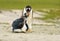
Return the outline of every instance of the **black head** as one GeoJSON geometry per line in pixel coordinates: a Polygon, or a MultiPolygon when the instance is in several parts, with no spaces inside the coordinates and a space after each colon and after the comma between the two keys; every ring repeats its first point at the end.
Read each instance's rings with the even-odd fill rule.
{"type": "Polygon", "coordinates": [[[32,8],[30,8],[32,7],[28,5],[27,7],[26,5],[26,12],[30,12],[32,8]]]}

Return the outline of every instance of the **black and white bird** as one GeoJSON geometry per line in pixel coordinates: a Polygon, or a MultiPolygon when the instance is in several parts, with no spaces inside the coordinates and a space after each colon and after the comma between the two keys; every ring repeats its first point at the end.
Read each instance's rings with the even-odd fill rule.
{"type": "Polygon", "coordinates": [[[13,33],[15,29],[20,29],[25,32],[27,32],[25,31],[31,32],[32,28],[32,15],[33,15],[31,6],[27,5],[29,6],[27,6],[23,9],[21,18],[15,20],[12,24],[13,30],[12,28],[13,33]]]}

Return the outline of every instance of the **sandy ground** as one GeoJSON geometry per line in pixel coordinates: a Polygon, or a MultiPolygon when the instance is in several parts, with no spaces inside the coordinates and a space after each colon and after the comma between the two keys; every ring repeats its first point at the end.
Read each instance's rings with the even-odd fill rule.
{"type": "MultiPolygon", "coordinates": [[[[0,41],[60,41],[60,26],[58,24],[50,23],[47,22],[43,20],[33,19],[33,24],[38,24],[36,25],[31,26],[33,27],[33,32],[31,33],[12,33],[12,29],[11,25],[14,20],[21,17],[22,10],[0,10],[0,41]]],[[[36,11],[33,13],[33,17],[40,17],[41,18],[42,16],[43,18],[46,13],[36,11]]],[[[19,29],[18,31],[20,31],[19,29]]]]}

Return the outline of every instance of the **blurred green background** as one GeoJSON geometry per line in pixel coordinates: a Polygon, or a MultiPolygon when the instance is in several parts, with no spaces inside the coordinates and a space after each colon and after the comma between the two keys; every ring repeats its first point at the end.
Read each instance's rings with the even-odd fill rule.
{"type": "Polygon", "coordinates": [[[25,7],[23,6],[30,5],[34,8],[32,9],[37,9],[38,10],[42,8],[47,8],[47,9],[51,8],[55,8],[60,9],[60,0],[0,0],[0,9],[21,9],[25,7]]]}
{"type": "Polygon", "coordinates": [[[27,5],[31,5],[33,9],[41,12],[41,11],[47,13],[47,15],[42,19],[49,19],[49,18],[53,19],[59,17],[60,19],[60,0],[0,0],[0,9],[22,9],[27,5]],[[49,13],[48,10],[46,11],[41,10],[41,9],[49,9],[50,11],[49,13]]]}

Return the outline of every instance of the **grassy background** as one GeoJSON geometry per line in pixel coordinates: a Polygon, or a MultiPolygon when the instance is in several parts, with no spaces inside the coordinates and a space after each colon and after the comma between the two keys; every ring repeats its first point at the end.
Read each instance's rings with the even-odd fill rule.
{"type": "Polygon", "coordinates": [[[42,8],[56,8],[60,9],[60,0],[0,0],[0,9],[21,9],[25,7],[23,6],[30,5],[33,7],[33,9],[37,9],[38,10],[42,8]]]}
{"type": "MultiPolygon", "coordinates": [[[[43,9],[55,9],[49,12],[47,12],[48,14],[48,16],[47,14],[45,18],[42,19],[56,18],[54,17],[60,16],[60,10],[54,10],[56,9],[60,9],[60,0],[0,0],[0,9],[22,9],[27,5],[31,5],[34,10],[42,11],[40,10],[43,9]]],[[[45,11],[44,10],[44,12],[45,12],[45,11]]]]}

